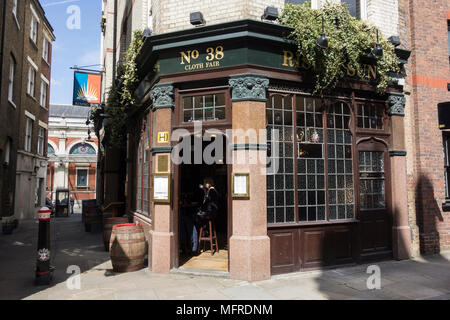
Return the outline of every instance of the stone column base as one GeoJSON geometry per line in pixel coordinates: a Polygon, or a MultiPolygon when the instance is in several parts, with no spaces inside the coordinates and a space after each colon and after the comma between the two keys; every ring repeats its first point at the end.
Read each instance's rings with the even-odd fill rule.
{"type": "Polygon", "coordinates": [[[232,236],[230,239],[230,277],[234,279],[253,281],[270,279],[270,240],[268,236],[232,236]]]}
{"type": "Polygon", "coordinates": [[[171,247],[172,241],[174,236],[172,232],[160,232],[150,231],[151,241],[151,252],[148,253],[151,254],[151,265],[149,264],[152,272],[159,273],[169,273],[171,268],[171,247]]]}
{"type": "Polygon", "coordinates": [[[392,245],[393,255],[394,259],[399,260],[409,259],[411,256],[411,230],[409,226],[399,226],[392,228],[392,241],[393,247],[392,245]]]}

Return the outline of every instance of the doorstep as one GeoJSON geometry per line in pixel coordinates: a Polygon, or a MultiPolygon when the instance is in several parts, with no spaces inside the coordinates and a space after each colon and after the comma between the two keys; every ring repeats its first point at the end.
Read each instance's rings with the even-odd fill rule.
{"type": "Polygon", "coordinates": [[[200,269],[181,267],[180,267],[178,268],[171,269],[170,273],[173,274],[185,274],[199,276],[222,277],[220,278],[230,278],[229,273],[228,271],[214,270],[200,269]]]}

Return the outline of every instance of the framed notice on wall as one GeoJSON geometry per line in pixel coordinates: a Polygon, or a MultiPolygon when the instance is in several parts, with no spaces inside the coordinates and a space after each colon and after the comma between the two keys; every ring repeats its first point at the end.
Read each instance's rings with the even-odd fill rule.
{"type": "Polygon", "coordinates": [[[249,173],[233,173],[232,178],[232,194],[233,198],[249,198],[250,196],[249,192],[250,188],[249,183],[249,173]]]}
{"type": "Polygon", "coordinates": [[[152,177],[152,201],[156,203],[170,203],[171,199],[170,200],[171,180],[171,175],[169,174],[153,174],[152,177]]]}

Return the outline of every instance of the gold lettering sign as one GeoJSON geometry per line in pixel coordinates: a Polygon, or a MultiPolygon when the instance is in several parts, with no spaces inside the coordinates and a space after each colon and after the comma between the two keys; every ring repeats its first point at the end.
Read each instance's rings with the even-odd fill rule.
{"type": "MultiPolygon", "coordinates": [[[[377,71],[376,66],[371,65],[367,64],[362,64],[356,67],[349,64],[346,67],[346,75],[350,77],[357,77],[370,80],[377,78],[377,71]]],[[[297,68],[307,70],[312,67],[308,62],[305,57],[301,57],[297,54],[294,55],[293,51],[287,50],[283,50],[283,59],[282,66],[286,67],[297,68]]]]}
{"type": "Polygon", "coordinates": [[[216,47],[210,47],[206,49],[204,53],[206,56],[205,61],[198,61],[200,56],[200,51],[196,49],[192,50],[188,50],[179,52],[180,56],[180,62],[179,64],[184,66],[184,70],[187,71],[201,70],[204,69],[220,67],[221,66],[220,61],[225,57],[224,48],[223,46],[218,46],[216,47]]]}

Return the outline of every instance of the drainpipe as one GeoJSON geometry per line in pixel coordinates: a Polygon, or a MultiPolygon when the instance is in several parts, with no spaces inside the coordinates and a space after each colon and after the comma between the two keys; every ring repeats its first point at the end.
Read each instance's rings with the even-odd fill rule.
{"type": "Polygon", "coordinates": [[[113,67],[112,78],[113,84],[112,82],[113,86],[115,81],[116,75],[116,61],[117,41],[117,0],[114,0],[114,14],[113,39],[113,67]]]}
{"type": "MultiPolygon", "coordinates": [[[[3,8],[2,27],[1,45],[0,54],[0,74],[3,75],[3,62],[4,50],[5,34],[6,14],[6,2],[8,1],[3,1],[3,8]]],[[[3,77],[1,75],[0,77],[0,100],[1,102],[1,97],[2,89],[1,91],[2,85],[2,81],[3,77]]]]}

